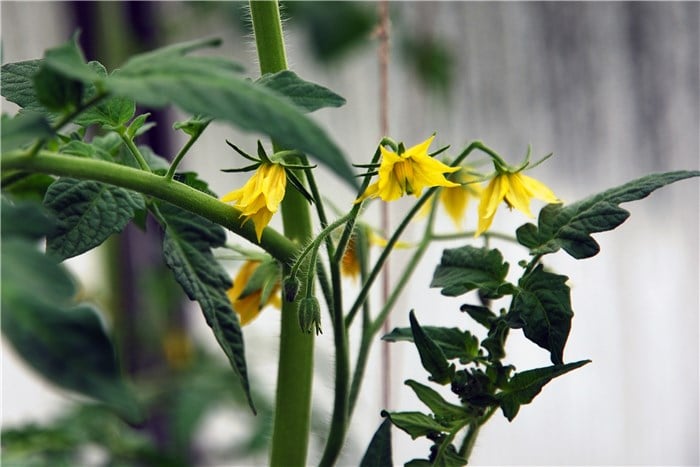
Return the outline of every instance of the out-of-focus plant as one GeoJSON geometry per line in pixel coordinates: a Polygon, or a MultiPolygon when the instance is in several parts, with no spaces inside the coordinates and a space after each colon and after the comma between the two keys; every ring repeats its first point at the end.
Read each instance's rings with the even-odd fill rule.
{"type": "MultiPolygon", "coordinates": [[[[479,140],[462,149],[432,148],[433,135],[404,142],[385,136],[364,164],[353,167],[333,140],[307,114],[321,108],[343,106],[344,99],[329,89],[305,80],[287,68],[278,6],[275,2],[251,2],[250,7],[262,76],[253,81],[228,58],[193,54],[220,43],[209,39],[177,44],[135,56],[111,72],[96,61],[86,62],[75,40],[46,51],[43,58],[2,66],[2,95],[22,108],[16,116],[2,116],[2,331],[30,366],[58,387],[98,400],[121,420],[83,408],[52,426],[11,432],[4,437],[4,457],[41,463],[41,455],[77,463],[87,442],[99,444],[114,462],[134,460],[169,466],[196,462],[177,450],[178,440],[188,439],[208,407],[230,397],[233,389],[219,368],[206,358],[195,356],[177,334],[164,343],[170,363],[182,369],[177,384],[158,382],[136,392],[121,372],[114,346],[95,306],[83,299],[62,261],[93,249],[131,222],[143,226],[148,217],[161,228],[163,259],[188,297],[196,301],[239,382],[239,396],[261,420],[271,411],[270,464],[305,465],[309,443],[314,339],[323,330],[335,346],[333,413],[320,465],[333,465],[341,452],[363,380],[369,349],[430,244],[445,237],[433,225],[441,203],[458,224],[469,197],[479,198],[477,228],[458,234],[467,244],[445,251],[429,285],[452,297],[475,291],[479,302],[462,305],[461,311],[488,332],[482,341],[467,329],[422,326],[410,312],[410,328],[397,328],[384,339],[413,342],[431,383],[449,387],[453,395],[451,402],[433,388],[411,379],[406,383],[430,411],[384,412],[385,418],[362,460],[362,465],[392,465],[390,431],[392,424],[415,438],[425,437],[434,444],[425,459],[410,460],[409,465],[465,465],[481,426],[500,410],[509,421],[552,380],[589,362],[566,362],[564,352],[573,314],[567,276],[553,272],[543,261],[561,249],[577,260],[597,255],[599,247],[591,235],[618,227],[630,214],[619,205],[644,198],[667,184],[700,175],[696,170],[649,175],[566,205],[546,185],[524,173],[546,159],[531,164],[529,148],[525,160],[516,166],[479,140]],[[221,144],[238,162],[221,170],[249,172],[248,182],[219,199],[194,172],[182,173],[178,166],[213,119],[268,136],[272,141],[250,148],[221,144]],[[241,321],[252,322],[264,305],[277,302],[282,305],[277,390],[274,403],[266,403],[252,384],[245,356],[241,321]],[[148,114],[136,114],[136,104],[155,106],[175,105],[192,116],[174,126],[189,138],[170,164],[133,140],[150,129],[148,114]],[[382,308],[374,311],[367,300],[375,281],[412,219],[427,209],[424,232],[412,251],[411,259],[382,308]],[[408,196],[416,199],[374,260],[368,253],[372,230],[361,219],[366,203],[394,201],[408,196]],[[551,366],[521,370],[505,362],[505,341],[513,329],[550,354],[551,366]],[[173,450],[163,450],[140,437],[137,428],[147,411],[170,411],[173,450]],[[524,224],[513,234],[493,232],[490,225],[504,205],[530,215],[533,198],[546,202],[535,223],[524,224]],[[316,163],[323,165],[357,195],[331,219],[326,207],[335,187],[316,183],[316,163]],[[248,261],[233,280],[214,253],[225,245],[235,249],[248,261]],[[522,256],[508,261],[485,241],[495,237],[523,246],[522,256]],[[340,275],[344,268],[359,278],[359,290],[349,297],[340,275]],[[356,355],[350,356],[348,332],[359,325],[362,337],[356,355]],[[226,229],[255,247],[255,251],[227,244],[226,229]],[[478,154],[493,170],[474,172],[471,159],[478,154]],[[283,233],[267,225],[280,212],[283,233]],[[31,447],[39,445],[46,449],[35,459],[31,447]],[[96,418],[103,420],[99,427],[87,430],[96,418]],[[103,133],[92,137],[93,126],[103,133]]],[[[250,426],[251,445],[266,448],[265,423],[250,426]]]]}

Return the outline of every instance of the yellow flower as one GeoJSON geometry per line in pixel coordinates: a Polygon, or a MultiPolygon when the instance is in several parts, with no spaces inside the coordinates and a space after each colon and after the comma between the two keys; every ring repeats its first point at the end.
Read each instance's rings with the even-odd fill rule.
{"type": "Polygon", "coordinates": [[[351,237],[347,244],[341,260],[341,272],[345,275],[356,279],[360,273],[360,262],[359,253],[357,250],[356,238],[351,237]]]}
{"type": "Polygon", "coordinates": [[[458,229],[461,229],[465,211],[467,209],[469,198],[479,198],[483,190],[480,184],[475,182],[479,178],[469,173],[467,168],[462,167],[458,173],[453,176],[453,180],[459,181],[460,185],[455,187],[445,187],[440,190],[440,201],[458,229]]]}
{"type": "Polygon", "coordinates": [[[356,203],[368,198],[380,197],[384,201],[392,201],[398,199],[405,194],[412,194],[419,198],[424,188],[437,186],[450,187],[460,186],[458,184],[448,181],[443,174],[455,172],[460,169],[456,167],[450,167],[434,159],[428,155],[428,148],[434,139],[432,135],[429,139],[398,154],[380,145],[382,158],[378,172],[378,181],[370,185],[364,193],[357,199],[356,203]]]}
{"type": "Polygon", "coordinates": [[[277,211],[285,193],[287,179],[284,167],[278,164],[264,162],[260,164],[254,175],[248,180],[242,188],[231,192],[221,198],[222,202],[234,202],[235,206],[239,208],[245,218],[244,223],[252,218],[254,224],[258,241],[260,241],[263,229],[267,226],[273,214],[277,211]]]}
{"type": "Polygon", "coordinates": [[[234,279],[233,286],[226,292],[232,304],[233,308],[239,316],[241,325],[246,325],[256,318],[265,306],[272,305],[281,309],[281,301],[278,292],[280,287],[278,282],[269,294],[265,303],[261,303],[263,290],[261,289],[256,290],[241,297],[242,294],[255,271],[262,263],[258,261],[249,260],[244,263],[234,279]]]}
{"type": "Polygon", "coordinates": [[[501,201],[505,201],[510,209],[514,207],[533,218],[529,205],[532,198],[536,198],[549,203],[556,203],[561,202],[548,187],[540,182],[519,172],[512,172],[499,170],[482,193],[478,210],[479,216],[479,222],[475,236],[478,236],[490,227],[497,208],[501,201]]]}

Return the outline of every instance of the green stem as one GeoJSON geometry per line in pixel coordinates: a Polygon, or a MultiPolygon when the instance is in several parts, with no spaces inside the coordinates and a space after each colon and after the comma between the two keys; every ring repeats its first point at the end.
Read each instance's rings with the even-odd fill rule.
{"type": "MultiPolygon", "coordinates": [[[[441,241],[445,241],[461,239],[466,238],[473,238],[476,231],[468,231],[466,232],[460,232],[449,234],[434,234],[431,236],[431,240],[441,241]]],[[[514,243],[518,243],[517,239],[511,235],[504,234],[496,232],[487,231],[480,235],[486,238],[494,238],[507,241],[514,243]]]]}
{"type": "MultiPolygon", "coordinates": [[[[309,438],[313,367],[313,355],[314,333],[306,334],[302,332],[298,324],[296,303],[284,301],[282,311],[277,388],[270,461],[271,466],[305,466],[309,438]]],[[[286,57],[278,1],[254,1],[250,0],[251,15],[260,66],[261,74],[274,73],[287,68],[286,57]]],[[[312,236],[312,227],[308,204],[304,197],[295,190],[289,189],[286,194],[281,207],[285,236],[298,244],[306,244],[312,236]]],[[[298,177],[303,180],[301,172],[298,177]]]]}
{"type": "Polygon", "coordinates": [[[490,407],[483,416],[476,421],[469,424],[469,427],[461,446],[458,452],[460,456],[468,460],[475,444],[475,442],[481,427],[485,424],[496,411],[497,407],[490,407]]]}
{"type": "MultiPolygon", "coordinates": [[[[44,173],[81,179],[95,180],[128,189],[169,202],[179,207],[225,227],[253,243],[258,244],[253,224],[249,222],[244,224],[239,211],[211,196],[179,182],[166,180],[162,177],[148,172],[109,162],[78,157],[43,150],[33,156],[22,154],[4,154],[0,162],[2,170],[19,170],[44,173]]],[[[265,228],[259,245],[283,264],[291,264],[298,252],[298,247],[287,238],[270,228],[265,228]]]]}
{"type": "Polygon", "coordinates": [[[191,136],[185,145],[181,149],[175,157],[171,163],[165,176],[165,180],[172,180],[180,163],[184,157],[189,151],[192,146],[199,138],[209,123],[207,123],[202,126],[201,130],[191,136]]]}
{"type": "Polygon", "coordinates": [[[135,144],[131,138],[127,135],[125,127],[121,127],[118,131],[120,137],[136,160],[139,166],[142,170],[147,172],[151,172],[151,170],[142,154],[135,144]]]}

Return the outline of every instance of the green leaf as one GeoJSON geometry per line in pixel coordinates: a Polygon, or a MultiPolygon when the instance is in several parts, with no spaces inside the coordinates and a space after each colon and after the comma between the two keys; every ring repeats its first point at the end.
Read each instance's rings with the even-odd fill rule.
{"type": "Polygon", "coordinates": [[[125,189],[94,181],[60,178],[50,186],[43,203],[57,218],[59,225],[55,232],[47,238],[47,251],[62,260],[81,254],[101,244],[111,235],[122,231],[138,210],[145,210],[145,203],[141,195],[125,189]]]}
{"type": "Polygon", "coordinates": [[[468,413],[464,407],[452,404],[448,402],[437,392],[431,388],[421,384],[413,380],[407,380],[404,383],[413,389],[416,395],[433,413],[436,419],[444,424],[451,424],[473,418],[473,415],[468,413]]]}
{"type": "Polygon", "coordinates": [[[52,136],[53,132],[45,116],[34,112],[22,112],[12,118],[4,114],[2,115],[1,136],[3,152],[9,151],[31,143],[39,139],[46,138],[52,136]]]}
{"type": "Polygon", "coordinates": [[[431,375],[429,379],[443,385],[449,383],[454,375],[455,369],[454,364],[449,364],[443,352],[440,348],[423,330],[416,319],[412,309],[409,316],[414,343],[419,353],[421,362],[423,366],[431,375]]]}
{"type": "Polygon", "coordinates": [[[150,113],[146,113],[138,116],[133,120],[126,130],[126,134],[128,138],[133,140],[134,138],[143,134],[152,128],[156,126],[156,122],[145,122],[150,115],[150,113]]]}
{"type": "Polygon", "coordinates": [[[83,83],[63,76],[50,69],[43,64],[33,78],[36,94],[39,101],[46,108],[53,111],[69,111],[77,108],[81,101],[83,90],[83,83]]]}
{"type": "Polygon", "coordinates": [[[421,437],[446,431],[449,428],[441,424],[433,418],[420,412],[384,412],[381,414],[388,417],[394,425],[410,435],[414,439],[421,437]]]}
{"type": "Polygon", "coordinates": [[[394,465],[393,460],[391,440],[391,419],[386,417],[375,433],[360,463],[360,467],[382,467],[394,465]]]}
{"type": "MultiPolygon", "coordinates": [[[[469,332],[461,330],[458,328],[449,328],[430,326],[423,326],[422,330],[442,351],[447,359],[454,359],[459,358],[461,363],[467,363],[473,360],[478,354],[478,339],[469,332]]],[[[410,342],[414,342],[413,334],[411,328],[394,328],[390,333],[383,336],[382,340],[393,342],[405,341],[410,342]]]]}
{"type": "Polygon", "coordinates": [[[448,296],[458,296],[475,289],[481,290],[486,298],[499,298],[505,294],[512,293],[512,285],[505,281],[509,266],[504,260],[500,252],[496,249],[478,248],[470,246],[465,246],[460,248],[443,250],[441,262],[437,267],[430,285],[432,287],[442,288],[441,294],[448,296]]]}
{"type": "Polygon", "coordinates": [[[45,60],[48,66],[72,78],[81,80],[116,95],[133,99],[140,104],[158,107],[173,103],[189,113],[206,115],[233,123],[243,130],[259,132],[268,135],[281,146],[306,152],[325,164],[354,188],[357,186],[353,170],[338,147],[322,129],[286,98],[247,80],[238,74],[239,66],[221,58],[190,56],[184,55],[193,50],[207,46],[218,45],[218,41],[207,40],[175,45],[133,57],[108,77],[104,78],[84,62],[82,54],[73,41],[61,47],[47,51],[45,60]]]}
{"type": "Polygon", "coordinates": [[[340,107],[346,103],[345,99],[327,88],[320,85],[303,80],[294,72],[288,70],[284,70],[273,74],[266,74],[257,80],[256,84],[261,85],[289,99],[293,104],[307,112],[312,112],[319,109],[329,107],[340,107]]]}
{"type": "Polygon", "coordinates": [[[124,97],[112,97],[104,100],[96,105],[90,107],[83,112],[74,120],[76,124],[87,126],[92,124],[96,124],[108,129],[117,129],[131,120],[135,113],[135,103],[132,99],[124,97]]]}
{"type": "Polygon", "coordinates": [[[252,411],[256,412],[250,391],[245,358],[243,336],[237,316],[233,309],[226,293],[231,286],[231,279],[214,258],[210,249],[223,246],[226,240],[226,234],[222,227],[198,216],[189,213],[167,203],[158,203],[159,217],[165,230],[163,245],[164,260],[173,272],[176,279],[191,300],[196,300],[200,305],[207,323],[212,329],[219,344],[228,358],[233,369],[238,376],[252,411]]]}
{"type": "Polygon", "coordinates": [[[34,246],[24,239],[3,239],[2,246],[2,331],[19,355],[46,379],[60,387],[98,399],[111,407],[132,423],[138,423],[142,416],[136,400],[122,379],[112,343],[103,328],[101,321],[94,309],[87,305],[73,304],[72,299],[76,292],[75,285],[64,269],[52,258],[39,253],[34,246]]]}
{"type": "Polygon", "coordinates": [[[546,384],[554,378],[578,368],[590,362],[590,360],[585,360],[563,365],[557,365],[520,372],[513,375],[504,389],[496,395],[504,415],[511,422],[517,414],[521,405],[530,403],[546,384]]]}
{"type": "MultiPolygon", "coordinates": [[[[40,102],[34,86],[34,77],[38,72],[44,60],[39,59],[5,64],[0,69],[0,92],[7,100],[16,104],[24,109],[43,113],[47,110],[40,102]]],[[[3,138],[3,146],[5,146],[4,136],[3,138]]]]}
{"type": "Polygon", "coordinates": [[[31,201],[41,203],[49,186],[54,182],[55,178],[45,174],[36,173],[32,174],[23,173],[16,174],[16,178],[3,188],[4,194],[11,196],[11,199],[31,201]]]}
{"type": "Polygon", "coordinates": [[[563,352],[570,329],[573,315],[570,297],[570,289],[566,283],[569,277],[546,272],[541,264],[520,279],[518,290],[514,297],[507,317],[509,326],[513,328],[523,328],[524,333],[527,338],[538,345],[550,351],[551,361],[555,364],[563,364],[563,352]]]}
{"type": "Polygon", "coordinates": [[[204,131],[211,121],[211,118],[200,115],[196,115],[184,121],[178,121],[173,124],[173,128],[176,130],[182,130],[183,132],[191,137],[194,137],[199,135],[204,131]]]}
{"type": "Polygon", "coordinates": [[[92,159],[103,160],[112,162],[116,161],[114,157],[104,149],[96,144],[87,143],[83,141],[74,140],[61,147],[60,152],[66,154],[92,159]]]}
{"type": "Polygon", "coordinates": [[[498,316],[486,307],[467,304],[463,304],[460,308],[460,311],[466,312],[469,316],[480,324],[488,329],[490,329],[495,321],[498,319],[498,316]]]}
{"type": "Polygon", "coordinates": [[[25,201],[12,203],[3,196],[0,209],[2,236],[3,240],[17,237],[29,240],[39,240],[55,229],[56,225],[56,220],[47,212],[43,208],[40,203],[25,201]]]}
{"type": "Polygon", "coordinates": [[[648,175],[569,205],[551,204],[544,207],[540,212],[537,226],[529,223],[522,226],[516,231],[518,242],[530,249],[531,254],[546,254],[556,252],[561,248],[574,258],[581,259],[595,256],[601,250],[598,244],[590,234],[611,230],[623,223],[629,216],[629,212],[619,207],[619,204],[645,198],[655,190],[671,183],[688,178],[700,176],[700,171],[676,171],[648,175]]]}

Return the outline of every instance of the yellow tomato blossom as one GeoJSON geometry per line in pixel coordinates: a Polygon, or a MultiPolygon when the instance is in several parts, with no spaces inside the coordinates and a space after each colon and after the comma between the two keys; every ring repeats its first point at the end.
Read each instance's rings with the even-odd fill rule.
{"type": "Polygon", "coordinates": [[[556,203],[560,202],[554,193],[544,184],[520,172],[498,171],[482,193],[478,210],[479,216],[478,228],[474,236],[478,236],[489,228],[492,222],[498,206],[504,200],[510,209],[515,208],[533,218],[529,205],[532,198],[536,198],[549,203],[556,203]]]}
{"type": "Polygon", "coordinates": [[[258,168],[251,178],[247,181],[243,187],[229,193],[220,199],[224,202],[232,202],[241,210],[246,222],[252,218],[254,224],[258,241],[260,241],[263,229],[267,226],[273,214],[277,211],[285,193],[287,179],[285,169],[282,165],[263,162],[258,168]]]}
{"type": "Polygon", "coordinates": [[[437,186],[454,187],[459,185],[446,179],[444,174],[456,172],[459,167],[450,167],[434,159],[428,155],[428,148],[435,137],[431,137],[425,141],[406,150],[401,155],[389,150],[382,145],[380,149],[382,156],[378,172],[378,180],[369,186],[365,192],[355,202],[359,202],[369,198],[379,197],[386,202],[398,199],[405,194],[412,194],[419,198],[424,188],[437,186]]]}
{"type": "Polygon", "coordinates": [[[261,265],[260,261],[249,260],[244,263],[234,279],[233,285],[227,292],[228,297],[232,304],[233,308],[239,316],[241,325],[246,325],[256,318],[265,306],[271,305],[281,309],[281,301],[279,295],[279,283],[276,284],[265,303],[261,303],[263,291],[260,289],[247,294],[243,298],[241,296],[254,272],[261,265]]]}
{"type": "Polygon", "coordinates": [[[452,177],[461,184],[455,187],[445,187],[440,190],[440,201],[458,229],[461,229],[464,216],[470,198],[479,198],[483,190],[480,184],[476,182],[477,177],[469,173],[467,168],[462,167],[460,171],[452,177]]]}

